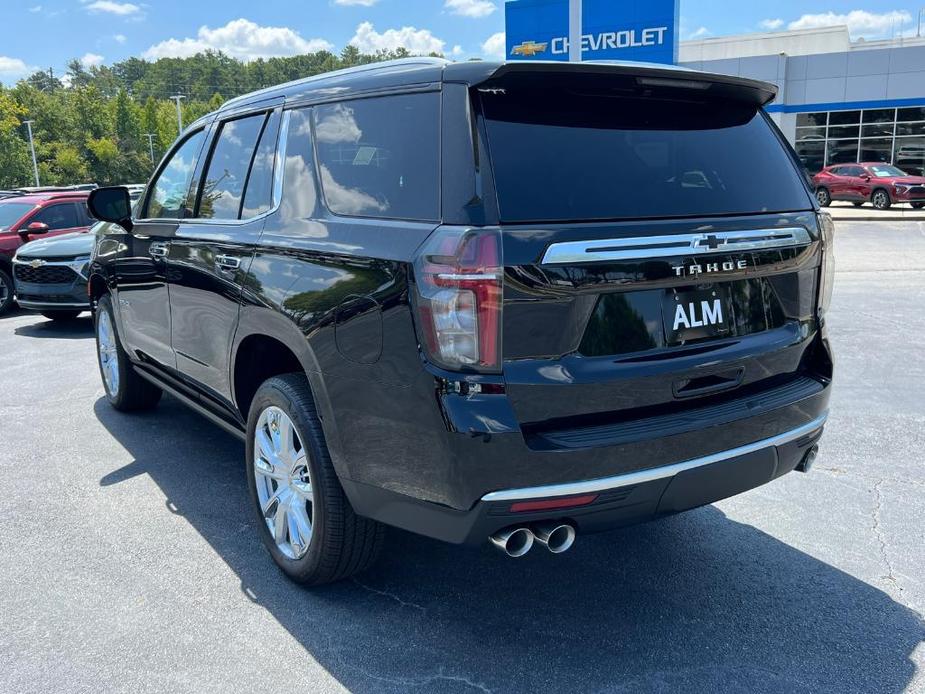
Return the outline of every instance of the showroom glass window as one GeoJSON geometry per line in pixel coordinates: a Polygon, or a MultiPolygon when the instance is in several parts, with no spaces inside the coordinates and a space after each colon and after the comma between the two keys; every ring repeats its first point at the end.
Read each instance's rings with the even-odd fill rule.
{"type": "Polygon", "coordinates": [[[190,135],[175,152],[152,185],[144,218],[157,219],[178,219],[185,216],[190,185],[204,137],[204,131],[200,130],[190,135]]]}
{"type": "Polygon", "coordinates": [[[909,174],[922,175],[925,170],[925,106],[918,107],[836,111],[797,114],[795,147],[804,165],[810,173],[815,173],[825,166],[841,163],[872,162],[891,163],[909,174]]]}
{"type": "Polygon", "coordinates": [[[314,108],[314,127],[320,177],[326,203],[332,212],[339,215],[418,220],[435,220],[439,218],[439,94],[433,93],[402,95],[348,101],[314,108]]]}

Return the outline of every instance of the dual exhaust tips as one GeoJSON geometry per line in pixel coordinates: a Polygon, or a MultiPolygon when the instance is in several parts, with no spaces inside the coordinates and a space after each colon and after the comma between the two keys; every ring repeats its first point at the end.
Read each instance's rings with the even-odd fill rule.
{"type": "Polygon", "coordinates": [[[534,525],[530,527],[524,526],[513,526],[499,531],[490,537],[490,541],[497,547],[511,557],[521,557],[531,550],[535,542],[542,544],[551,552],[555,554],[564,552],[571,548],[576,538],[576,529],[569,523],[549,522],[534,525]]]}

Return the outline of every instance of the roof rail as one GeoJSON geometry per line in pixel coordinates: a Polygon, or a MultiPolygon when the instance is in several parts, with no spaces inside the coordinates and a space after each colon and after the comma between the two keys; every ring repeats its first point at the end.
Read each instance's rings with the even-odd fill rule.
{"type": "Polygon", "coordinates": [[[220,112],[252,100],[261,95],[265,95],[295,87],[324,81],[324,80],[356,74],[374,72],[399,66],[419,65],[424,66],[438,66],[451,64],[452,61],[443,58],[424,56],[395,59],[365,64],[322,73],[276,85],[252,92],[228,100],[217,110],[220,112]]]}

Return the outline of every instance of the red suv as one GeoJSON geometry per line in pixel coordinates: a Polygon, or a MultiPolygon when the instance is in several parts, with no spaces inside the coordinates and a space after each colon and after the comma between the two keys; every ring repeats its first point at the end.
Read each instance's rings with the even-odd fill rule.
{"type": "Polygon", "coordinates": [[[876,209],[888,209],[893,203],[908,202],[916,209],[925,208],[925,177],[909,175],[893,165],[877,162],[871,163],[829,165],[813,177],[817,200],[821,206],[827,206],[833,201],[848,201],[859,207],[869,200],[876,209]]]}
{"type": "Polygon", "coordinates": [[[86,205],[88,192],[84,191],[67,191],[30,194],[0,199],[0,315],[8,310],[13,302],[12,260],[17,248],[33,236],[45,234],[56,235],[70,232],[87,230],[93,222],[86,205]]]}

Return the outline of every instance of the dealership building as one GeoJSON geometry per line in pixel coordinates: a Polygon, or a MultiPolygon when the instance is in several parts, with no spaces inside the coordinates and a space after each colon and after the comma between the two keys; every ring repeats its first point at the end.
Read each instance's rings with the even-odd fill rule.
{"type": "Polygon", "coordinates": [[[870,41],[851,41],[847,26],[816,29],[730,36],[680,42],[678,63],[696,69],[753,78],[775,83],[780,90],[776,100],[766,108],[794,146],[810,173],[830,164],[869,161],[891,162],[910,173],[925,174],[925,37],[870,41]]]}

